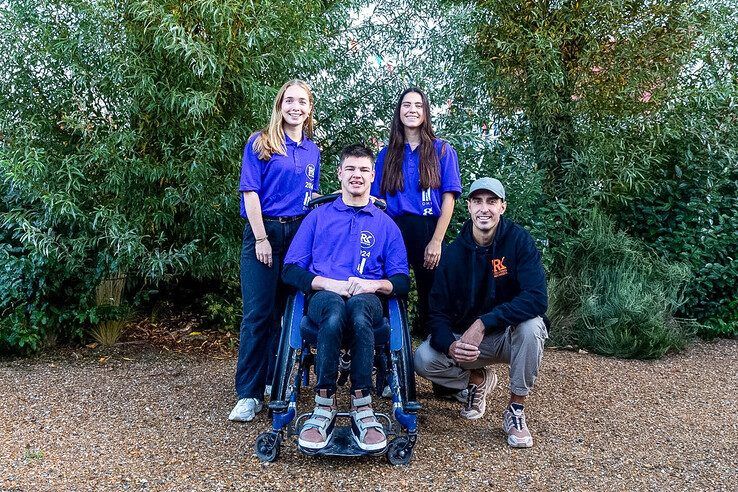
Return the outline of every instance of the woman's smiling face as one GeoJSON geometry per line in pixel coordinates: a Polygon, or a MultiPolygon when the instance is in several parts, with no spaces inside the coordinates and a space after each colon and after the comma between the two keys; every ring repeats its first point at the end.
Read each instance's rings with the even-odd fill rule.
{"type": "Polygon", "coordinates": [[[291,85],[285,92],[282,99],[281,110],[283,120],[283,124],[295,127],[302,126],[309,115],[312,108],[311,107],[308,93],[300,85],[291,85]]]}
{"type": "Polygon", "coordinates": [[[417,128],[421,126],[425,118],[422,96],[418,93],[414,92],[408,92],[403,98],[400,105],[400,120],[403,125],[408,128],[417,128]]]}

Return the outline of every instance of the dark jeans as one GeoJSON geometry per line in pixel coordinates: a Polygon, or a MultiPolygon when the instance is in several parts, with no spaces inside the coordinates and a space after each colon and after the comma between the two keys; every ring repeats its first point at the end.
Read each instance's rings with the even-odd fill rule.
{"type": "Polygon", "coordinates": [[[272,248],[273,264],[270,268],[255,257],[255,238],[248,220],[244,229],[240,263],[241,269],[241,285],[243,304],[243,315],[240,331],[240,339],[235,381],[236,392],[239,398],[263,398],[265,384],[271,384],[279,335],[279,322],[284,309],[289,288],[281,282],[281,276],[284,256],[302,220],[285,223],[265,220],[264,225],[272,248]]]}
{"type": "Polygon", "coordinates": [[[369,390],[373,387],[371,380],[374,356],[374,327],[381,324],[383,313],[382,303],[376,294],[360,294],[346,299],[335,293],[328,291],[318,291],[311,297],[308,307],[308,317],[318,328],[315,368],[318,380],[315,389],[327,389],[329,394],[335,393],[338,374],[340,351],[343,343],[351,349],[351,390],[369,390]]]}
{"type": "Polygon", "coordinates": [[[400,229],[408,255],[408,262],[414,273],[418,297],[417,316],[412,328],[412,334],[424,339],[429,335],[428,321],[428,304],[429,294],[433,284],[435,270],[427,269],[423,266],[425,248],[433,236],[438,218],[433,216],[403,215],[394,219],[400,229]]]}

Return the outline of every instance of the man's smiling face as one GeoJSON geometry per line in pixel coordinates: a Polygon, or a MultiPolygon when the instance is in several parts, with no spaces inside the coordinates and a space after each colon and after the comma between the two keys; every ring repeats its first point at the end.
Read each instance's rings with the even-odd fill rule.
{"type": "Polygon", "coordinates": [[[355,197],[360,197],[364,195],[368,195],[371,184],[374,179],[374,173],[372,160],[367,157],[346,157],[339,169],[338,174],[342,189],[355,197]]]}
{"type": "Polygon", "coordinates": [[[504,213],[506,209],[506,202],[496,195],[486,190],[479,190],[467,199],[468,208],[474,228],[483,233],[489,232],[496,227],[499,222],[500,218],[504,213]]]}

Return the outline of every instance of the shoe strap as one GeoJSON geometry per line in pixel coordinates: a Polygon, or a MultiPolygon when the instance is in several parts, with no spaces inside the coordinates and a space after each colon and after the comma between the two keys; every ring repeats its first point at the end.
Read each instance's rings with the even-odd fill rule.
{"type": "Polygon", "coordinates": [[[380,432],[384,436],[386,436],[383,425],[377,421],[373,410],[369,409],[358,412],[354,410],[351,414],[351,417],[359,432],[359,440],[364,442],[366,434],[369,429],[375,429],[380,432]],[[368,417],[375,419],[373,421],[365,422],[361,420],[368,417]]]}
{"type": "Polygon", "coordinates": [[[352,402],[355,407],[359,407],[366,406],[370,405],[372,403],[372,399],[370,395],[365,396],[357,398],[353,396],[352,402]]]}
{"type": "Polygon", "coordinates": [[[365,409],[367,410],[357,411],[353,414],[354,419],[359,419],[359,420],[370,417],[376,419],[376,417],[372,409],[365,409]]]}
{"type": "Polygon", "coordinates": [[[325,406],[333,406],[335,403],[335,399],[334,397],[326,398],[328,397],[323,397],[317,394],[315,396],[315,401],[318,405],[325,406]]]}
{"type": "Polygon", "coordinates": [[[304,431],[312,428],[318,431],[324,441],[326,440],[329,428],[331,427],[335,420],[337,412],[335,409],[327,410],[321,407],[315,407],[310,418],[306,420],[300,432],[301,433],[304,431]]]}
{"type": "Polygon", "coordinates": [[[317,430],[324,442],[327,437],[329,427],[332,422],[332,420],[310,418],[304,423],[300,433],[302,434],[302,432],[309,429],[313,429],[317,430]]]}
{"type": "Polygon", "coordinates": [[[327,410],[321,407],[315,407],[312,413],[311,421],[312,420],[316,418],[314,417],[323,417],[327,419],[332,419],[335,415],[335,411],[329,410],[327,410]]]}

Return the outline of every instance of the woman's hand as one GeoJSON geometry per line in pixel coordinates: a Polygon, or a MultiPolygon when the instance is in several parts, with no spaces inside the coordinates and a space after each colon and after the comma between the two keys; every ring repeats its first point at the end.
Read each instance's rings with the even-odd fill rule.
{"type": "Polygon", "coordinates": [[[435,269],[438,265],[440,261],[441,253],[441,241],[432,238],[425,248],[424,255],[424,268],[429,269],[435,269]]]}
{"type": "Polygon", "coordinates": [[[255,248],[256,258],[261,262],[271,268],[272,266],[272,249],[269,241],[266,237],[265,239],[261,241],[256,243],[255,248]]]}

